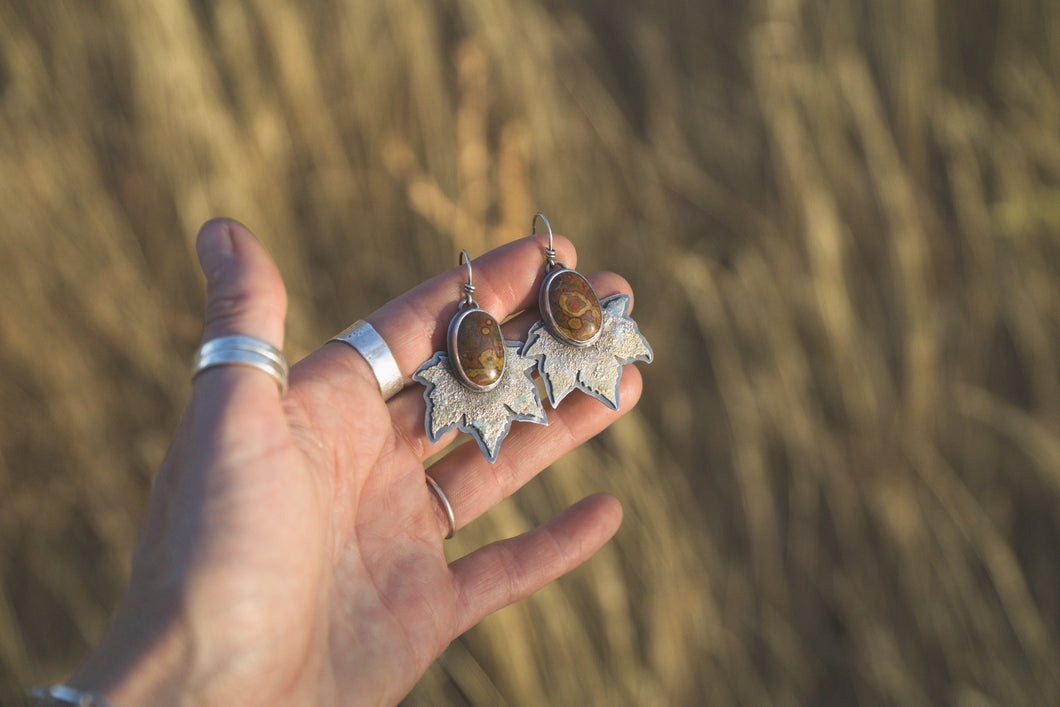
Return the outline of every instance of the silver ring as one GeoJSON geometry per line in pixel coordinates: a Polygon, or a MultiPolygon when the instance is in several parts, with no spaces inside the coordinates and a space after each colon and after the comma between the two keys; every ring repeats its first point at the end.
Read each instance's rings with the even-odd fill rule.
{"type": "Polygon", "coordinates": [[[247,336],[233,335],[216,338],[206,342],[200,347],[195,357],[192,375],[193,379],[207,369],[218,366],[239,365],[254,367],[270,375],[277,382],[281,396],[286,393],[289,367],[286,359],[281,351],[265,341],[247,336]]]}
{"type": "Polygon", "coordinates": [[[398,393],[404,386],[404,381],[395,359],[387,343],[369,323],[363,320],[359,320],[331,340],[345,343],[357,350],[369,365],[377,381],[384,400],[388,400],[398,393]]]}
{"type": "Polygon", "coordinates": [[[449,525],[449,532],[443,539],[451,539],[455,533],[456,528],[455,517],[451,506],[447,498],[438,483],[429,475],[425,475],[427,483],[431,487],[441,503],[446,513],[449,525]]]}

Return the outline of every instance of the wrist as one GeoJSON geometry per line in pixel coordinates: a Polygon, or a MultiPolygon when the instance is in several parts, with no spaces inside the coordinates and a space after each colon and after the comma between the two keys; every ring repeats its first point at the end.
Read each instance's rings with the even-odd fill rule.
{"type": "Polygon", "coordinates": [[[161,707],[180,704],[189,674],[191,652],[184,633],[175,620],[152,621],[142,616],[130,616],[120,609],[97,647],[66,683],[69,687],[99,695],[115,707],[135,707],[139,705],[157,705],[161,707]]]}

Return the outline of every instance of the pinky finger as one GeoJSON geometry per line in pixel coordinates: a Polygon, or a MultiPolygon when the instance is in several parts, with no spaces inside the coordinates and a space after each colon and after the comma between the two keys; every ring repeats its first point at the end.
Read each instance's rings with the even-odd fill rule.
{"type": "Polygon", "coordinates": [[[452,563],[450,567],[457,593],[458,634],[467,630],[491,613],[526,597],[585,562],[617,532],[622,519],[622,508],[617,499],[607,494],[598,494],[583,499],[543,525],[519,536],[489,544],[452,563]]]}

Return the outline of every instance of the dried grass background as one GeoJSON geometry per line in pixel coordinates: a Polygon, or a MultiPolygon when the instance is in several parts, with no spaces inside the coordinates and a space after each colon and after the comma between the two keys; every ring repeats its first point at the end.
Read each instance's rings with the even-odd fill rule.
{"type": "Polygon", "coordinates": [[[456,537],[451,556],[539,523],[588,491],[609,490],[623,501],[628,517],[617,538],[586,567],[457,639],[407,700],[409,705],[1060,705],[1060,5],[1053,0],[831,0],[500,2],[161,0],[149,2],[0,2],[0,703],[18,705],[24,685],[62,679],[93,645],[122,589],[151,479],[188,395],[188,366],[200,332],[203,289],[192,246],[199,223],[221,213],[247,222],[276,256],[291,292],[288,355],[297,360],[354,319],[455,262],[459,247],[476,253],[525,234],[537,208],[578,245],[581,269],[624,273],[637,292],[636,316],[656,351],[640,408],[456,537]]]}

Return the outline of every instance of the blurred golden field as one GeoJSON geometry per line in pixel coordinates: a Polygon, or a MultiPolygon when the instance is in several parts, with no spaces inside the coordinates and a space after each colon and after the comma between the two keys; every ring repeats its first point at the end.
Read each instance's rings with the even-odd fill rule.
{"type": "Polygon", "coordinates": [[[141,3],[21,0],[0,4],[0,701],[18,705],[25,685],[62,680],[96,641],[122,588],[149,486],[189,392],[188,367],[200,333],[203,287],[192,248],[199,223],[227,214],[248,224],[276,256],[291,293],[287,353],[297,360],[345,325],[457,260],[526,234],[537,209],[578,246],[581,271],[613,270],[627,276],[637,294],[636,317],[655,350],[639,408],[450,541],[452,557],[539,523],[589,491],[610,490],[625,504],[626,520],[616,539],[585,567],[457,639],[408,698],[408,705],[1060,705],[1060,5],[1053,0],[831,0],[500,2],[165,0],[141,3]]]}

